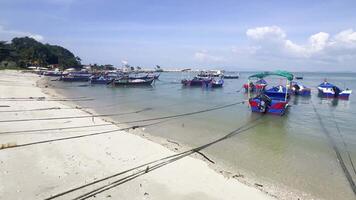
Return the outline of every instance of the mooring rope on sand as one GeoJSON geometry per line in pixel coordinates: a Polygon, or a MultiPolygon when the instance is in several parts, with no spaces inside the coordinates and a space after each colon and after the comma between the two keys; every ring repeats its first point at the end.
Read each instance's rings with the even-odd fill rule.
{"type": "Polygon", "coordinates": [[[39,121],[56,120],[71,119],[88,118],[101,117],[118,116],[128,114],[137,113],[145,111],[150,110],[150,108],[144,108],[146,109],[139,110],[139,111],[122,113],[103,114],[93,115],[83,115],[79,116],[61,117],[56,117],[42,118],[38,118],[20,119],[2,120],[0,120],[0,123],[11,122],[16,122],[33,121],[39,121]]]}
{"type": "MultiPolygon", "coordinates": [[[[12,131],[0,132],[0,134],[23,133],[28,132],[39,132],[57,130],[77,129],[82,128],[97,127],[102,126],[106,126],[123,124],[127,124],[141,122],[152,121],[164,119],[179,118],[179,117],[193,115],[216,110],[222,109],[244,103],[244,101],[240,101],[242,102],[237,102],[220,106],[217,106],[197,111],[179,114],[177,115],[171,115],[159,117],[136,120],[131,121],[119,122],[107,124],[86,125],[82,126],[76,126],[68,127],[56,128],[38,129],[22,130],[12,131]]],[[[136,113],[141,112],[149,110],[147,108],[141,110],[132,112],[132,113],[136,113]]],[[[47,120],[44,118],[39,118],[42,120],[47,120]]],[[[32,119],[25,119],[26,121],[32,119]]],[[[63,119],[68,119],[66,118],[60,118],[63,119]]],[[[122,112],[121,115],[123,114],[122,112]]],[[[130,113],[125,113],[128,114],[130,113]]],[[[120,114],[115,114],[118,115],[120,114]]],[[[86,116],[89,117],[91,116],[86,116]]]]}
{"type": "Polygon", "coordinates": [[[202,150],[210,146],[222,141],[230,138],[240,133],[244,132],[253,128],[257,126],[261,123],[255,123],[262,118],[262,116],[246,124],[215,140],[208,143],[183,152],[179,153],[169,156],[153,161],[146,163],[124,171],[116,173],[116,174],[109,176],[103,178],[71,189],[61,193],[57,194],[45,199],[45,200],[49,200],[57,198],[79,190],[84,188],[113,178],[141,168],[145,168],[139,171],[127,176],[97,188],[79,196],[73,199],[86,199],[122,184],[154,170],[181,159],[194,153],[197,153],[202,150]],[[151,166],[149,165],[156,163],[158,163],[151,166]]]}
{"type": "Polygon", "coordinates": [[[40,144],[56,142],[68,140],[81,138],[94,136],[106,134],[115,132],[120,131],[134,129],[146,127],[155,125],[166,121],[168,120],[163,120],[161,121],[143,125],[136,125],[124,128],[119,128],[112,130],[104,131],[100,132],[96,132],[88,134],[84,134],[67,137],[58,138],[46,140],[37,141],[28,143],[18,144],[13,144],[11,143],[3,145],[1,143],[0,150],[12,149],[15,148],[19,148],[23,147],[36,145],[40,144]]]}
{"type": "MultiPolygon", "coordinates": [[[[172,115],[160,117],[144,119],[140,120],[135,120],[131,121],[114,123],[106,124],[93,125],[85,126],[71,127],[61,128],[64,129],[82,128],[86,127],[105,126],[120,124],[125,124],[134,123],[145,122],[150,121],[165,120],[186,116],[198,114],[215,110],[217,110],[233,106],[239,104],[243,103],[243,101],[241,102],[236,102],[234,103],[221,106],[217,106],[212,108],[201,110],[193,112],[185,113],[176,115],[172,115]]],[[[68,137],[55,139],[51,140],[47,140],[34,142],[23,144],[7,146],[4,148],[0,149],[1,150],[7,149],[9,148],[22,147],[32,145],[41,144],[51,142],[66,140],[80,138],[95,135],[102,134],[100,131],[99,133],[85,134],[77,136],[68,137]]],[[[29,132],[32,130],[25,130],[21,131],[5,132],[0,133],[0,134],[4,134],[24,132],[29,132]]],[[[41,131],[46,130],[44,131],[55,130],[60,130],[60,128],[57,128],[53,129],[40,129],[36,131],[41,131]]],[[[137,126],[132,126],[135,127],[139,127],[137,126]]],[[[31,131],[35,131],[37,130],[33,130],[31,131]]],[[[116,129],[119,130],[121,129],[116,129]]]]}

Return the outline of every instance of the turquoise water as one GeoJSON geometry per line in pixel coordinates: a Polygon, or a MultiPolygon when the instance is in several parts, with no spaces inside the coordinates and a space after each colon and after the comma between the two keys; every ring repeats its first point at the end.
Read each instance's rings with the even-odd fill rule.
{"type": "MultiPolygon", "coordinates": [[[[355,197],[336,158],[335,153],[324,133],[313,109],[313,104],[322,118],[324,124],[335,141],[354,180],[356,180],[356,175],[352,169],[347,153],[349,153],[352,161],[356,162],[356,115],[355,94],[352,94],[349,101],[326,99],[320,99],[317,95],[316,86],[326,78],[330,82],[342,87],[356,89],[356,74],[350,73],[327,74],[313,73],[302,73],[305,79],[300,81],[313,89],[311,98],[292,97],[289,104],[291,105],[286,115],[282,117],[267,115],[262,118],[259,126],[208,148],[203,151],[220,166],[231,172],[244,174],[246,180],[252,184],[256,182],[263,184],[267,191],[287,199],[291,195],[296,195],[303,199],[354,199],[355,197]]],[[[96,99],[92,101],[77,102],[82,106],[93,107],[95,111],[101,114],[133,111],[150,108],[148,111],[135,114],[112,117],[117,122],[157,117],[194,111],[245,100],[248,98],[241,88],[251,73],[241,73],[240,79],[225,80],[225,87],[216,89],[186,88],[181,86],[180,81],[183,76],[179,73],[163,73],[153,87],[127,88],[114,88],[103,85],[97,85],[91,86],[86,83],[67,83],[55,81],[50,82],[57,92],[69,97],[76,97],[83,96],[96,99]]],[[[232,107],[170,120],[147,128],[144,130],[152,135],[173,140],[192,147],[204,144],[220,137],[260,116],[251,112],[246,104],[240,104],[232,107]]],[[[278,78],[266,79],[272,85],[284,82],[278,78]]]]}

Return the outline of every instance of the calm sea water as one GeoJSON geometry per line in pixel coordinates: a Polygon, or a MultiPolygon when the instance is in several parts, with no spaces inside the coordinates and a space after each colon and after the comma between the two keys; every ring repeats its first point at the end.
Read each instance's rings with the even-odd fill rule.
{"type": "MultiPolygon", "coordinates": [[[[296,194],[304,199],[355,199],[354,195],[337,160],[336,156],[325,134],[313,109],[313,104],[321,116],[324,124],[335,141],[354,180],[356,180],[356,175],[352,169],[348,153],[353,161],[356,162],[356,115],[355,94],[347,101],[342,100],[322,99],[317,96],[316,86],[326,79],[342,88],[346,87],[356,90],[356,74],[350,73],[302,73],[305,79],[300,81],[313,89],[311,98],[292,97],[290,101],[290,107],[287,114],[281,117],[267,115],[261,119],[261,124],[257,127],[208,148],[203,151],[219,165],[234,173],[241,173],[252,182],[262,183],[267,190],[277,190],[283,192],[277,194],[283,196],[287,190],[290,195],[296,194]]],[[[76,83],[50,82],[60,94],[70,97],[76,97],[83,96],[96,99],[94,101],[78,102],[81,106],[93,107],[96,112],[101,114],[134,111],[151,107],[151,110],[135,114],[112,117],[115,121],[119,122],[177,114],[194,111],[247,99],[246,94],[240,89],[251,73],[241,73],[240,79],[234,80],[226,80],[223,88],[212,89],[192,88],[183,88],[180,83],[182,73],[162,73],[159,81],[152,87],[128,88],[114,88],[102,85],[91,86],[86,83],[76,83]]],[[[219,110],[175,119],[150,127],[145,130],[152,135],[174,140],[186,145],[193,147],[201,145],[220,137],[258,117],[258,114],[251,113],[247,105],[242,104],[219,110]]],[[[280,78],[266,79],[271,85],[281,83],[280,78]]]]}

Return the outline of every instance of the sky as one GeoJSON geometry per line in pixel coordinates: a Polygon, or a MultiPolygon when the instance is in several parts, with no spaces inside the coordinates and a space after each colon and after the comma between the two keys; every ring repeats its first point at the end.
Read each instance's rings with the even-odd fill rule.
{"type": "Polygon", "coordinates": [[[164,68],[220,68],[230,70],[270,70],[281,69],[293,71],[356,71],[356,0],[297,0],[293,1],[279,0],[251,0],[247,1],[231,0],[80,0],[0,0],[0,40],[10,41],[14,37],[30,36],[41,42],[60,45],[70,50],[82,59],[82,63],[89,64],[113,64],[117,66],[127,63],[134,66],[153,67],[158,64],[164,68]]]}

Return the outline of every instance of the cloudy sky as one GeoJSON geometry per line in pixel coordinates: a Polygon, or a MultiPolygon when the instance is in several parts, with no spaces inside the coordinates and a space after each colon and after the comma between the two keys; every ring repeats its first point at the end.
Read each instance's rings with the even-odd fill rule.
{"type": "Polygon", "coordinates": [[[0,0],[0,40],[9,40],[17,36],[30,36],[41,42],[62,45],[81,57],[84,63],[92,63],[121,65],[122,61],[126,61],[130,64],[151,67],[157,64],[166,67],[221,67],[226,69],[245,70],[258,70],[283,69],[297,71],[316,71],[320,70],[335,71],[356,71],[356,0],[315,0],[275,1],[201,0],[19,0],[0,0]]]}

